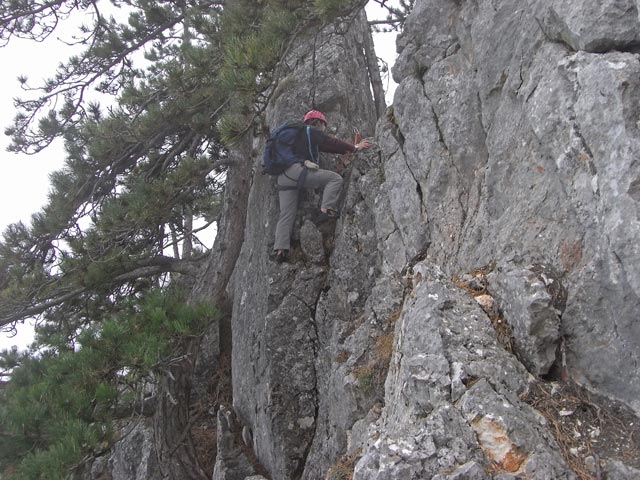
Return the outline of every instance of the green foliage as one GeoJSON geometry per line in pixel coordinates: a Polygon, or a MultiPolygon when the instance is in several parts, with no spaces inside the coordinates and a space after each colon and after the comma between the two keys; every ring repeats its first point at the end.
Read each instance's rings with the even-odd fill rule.
{"type": "MultiPolygon", "coordinates": [[[[67,157],[64,169],[51,175],[51,191],[48,204],[32,218],[31,226],[13,225],[5,234],[0,250],[0,324],[5,325],[39,314],[50,323],[42,330],[60,328],[63,338],[73,337],[75,331],[120,309],[121,299],[144,292],[167,272],[194,273],[193,260],[205,250],[192,227],[196,221],[214,222],[220,214],[226,171],[226,144],[231,145],[249,130],[273,89],[275,67],[293,43],[309,37],[322,23],[358,4],[349,1],[239,0],[223,6],[216,2],[171,2],[127,0],[130,13],[127,23],[96,15],[82,30],[77,44],[86,50],[64,62],[40,88],[29,87],[40,96],[18,102],[16,122],[9,130],[16,151],[38,151],[58,136],[64,138],[67,157]],[[90,88],[112,95],[116,104],[107,109],[83,99],[90,88]],[[144,48],[149,63],[144,70],[134,68],[130,57],[144,48]],[[165,260],[169,250],[179,263],[165,260]],[[182,254],[174,245],[183,244],[182,254]]],[[[38,37],[40,33],[53,31],[58,20],[74,10],[90,9],[93,2],[67,2],[59,0],[37,14],[19,1],[2,6],[8,20],[0,24],[0,38],[10,40],[13,36],[38,37]],[[32,22],[31,34],[21,22],[32,22]]]]}
{"type": "Polygon", "coordinates": [[[354,374],[358,382],[358,385],[361,391],[367,395],[370,395],[373,391],[375,386],[374,381],[374,367],[371,365],[357,367],[354,371],[354,374]]]}
{"type": "MultiPolygon", "coordinates": [[[[274,85],[274,69],[294,40],[301,41],[328,20],[359,4],[351,1],[239,0],[224,5],[218,2],[133,0],[125,2],[130,12],[127,23],[98,15],[82,28],[76,44],[86,49],[63,63],[41,87],[29,87],[40,96],[18,101],[15,125],[7,130],[13,139],[13,150],[32,152],[46,147],[55,137],[63,137],[67,154],[65,169],[51,175],[51,192],[47,206],[33,217],[31,226],[15,225],[0,246],[0,300],[0,323],[4,324],[42,313],[49,319],[70,323],[69,331],[101,318],[88,318],[87,312],[108,314],[123,296],[143,291],[166,271],[186,271],[159,258],[156,269],[141,269],[178,242],[199,242],[190,229],[193,220],[215,221],[219,213],[225,175],[225,143],[230,145],[248,131],[274,85]],[[112,95],[117,103],[107,110],[83,99],[90,88],[112,95]],[[144,70],[133,67],[132,56],[143,49],[149,62],[144,70]],[[132,278],[131,271],[141,272],[141,278],[132,278]]],[[[0,38],[8,41],[14,36],[37,38],[55,29],[58,21],[74,10],[92,10],[92,2],[68,2],[61,0],[47,4],[47,9],[35,13],[26,2],[12,2],[2,7],[6,21],[0,21],[0,38]],[[31,30],[23,29],[31,21],[31,30]]],[[[185,248],[186,255],[197,255],[202,249],[185,248]]]]}
{"type": "Polygon", "coordinates": [[[221,117],[218,123],[218,128],[220,132],[222,140],[226,143],[232,145],[238,141],[247,128],[246,120],[241,115],[230,113],[228,113],[221,117]]]}
{"type": "MultiPolygon", "coordinates": [[[[73,41],[84,50],[67,60],[40,86],[29,85],[25,77],[20,82],[33,96],[17,101],[14,125],[7,129],[14,151],[39,152],[58,137],[65,141],[66,161],[64,169],[51,175],[51,191],[47,205],[32,217],[31,225],[17,224],[8,228],[0,245],[0,326],[35,316],[40,320],[34,349],[31,353],[3,352],[0,356],[0,370],[12,370],[11,382],[0,390],[0,477],[5,478],[45,479],[68,478],[71,468],[87,456],[106,449],[113,440],[112,419],[144,380],[156,374],[190,336],[198,335],[214,315],[210,308],[188,306],[176,289],[190,283],[202,245],[168,256],[177,243],[188,244],[199,241],[192,229],[193,220],[215,221],[219,217],[226,176],[250,174],[226,169],[228,148],[250,128],[275,90],[277,64],[295,43],[306,40],[325,24],[365,3],[351,0],[236,0],[229,2],[130,0],[113,2],[131,11],[126,23],[99,15],[94,1],[53,0],[41,8],[29,1],[0,2],[0,44],[17,37],[43,40],[73,12],[92,13],[73,41]],[[86,100],[91,89],[112,97],[109,109],[86,100]],[[143,70],[131,59],[143,52],[146,60],[143,70]],[[159,293],[156,286],[169,282],[170,290],[159,293]]],[[[358,378],[363,389],[371,388],[374,372],[362,370],[358,378]]]]}
{"type": "Polygon", "coordinates": [[[270,2],[259,8],[255,2],[237,1],[225,8],[222,25],[224,59],[220,72],[220,85],[224,92],[235,96],[240,95],[240,101],[234,103],[234,112],[244,113],[251,110],[257,95],[269,87],[272,82],[271,73],[284,52],[285,46],[290,36],[296,32],[308,15],[299,2],[292,2],[288,5],[282,5],[277,2],[270,2]]]}
{"type": "Polygon", "coordinates": [[[215,317],[215,311],[207,305],[191,306],[185,303],[183,295],[173,290],[163,291],[152,291],[139,300],[130,300],[119,315],[83,330],[72,345],[61,344],[43,351],[37,355],[19,354],[15,351],[4,351],[0,357],[0,369],[12,369],[11,380],[0,392],[1,399],[0,408],[0,471],[16,471],[9,479],[64,479],[85,456],[105,449],[114,439],[111,427],[116,411],[116,407],[126,401],[126,392],[131,393],[131,385],[141,385],[140,380],[158,370],[177,352],[185,339],[200,334],[215,317]]]}

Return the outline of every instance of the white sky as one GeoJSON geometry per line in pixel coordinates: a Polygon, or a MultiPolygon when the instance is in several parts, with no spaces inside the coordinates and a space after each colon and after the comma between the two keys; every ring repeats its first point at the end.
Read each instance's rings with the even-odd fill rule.
{"type": "Polygon", "coordinates": [[[0,124],[2,128],[0,139],[0,228],[4,231],[5,227],[20,220],[27,222],[31,214],[39,210],[45,202],[48,189],[48,173],[61,167],[63,156],[60,144],[37,155],[30,156],[8,152],[7,148],[10,143],[9,137],[4,134],[4,130],[11,125],[15,112],[13,104],[13,98],[24,95],[17,80],[18,75],[27,74],[34,84],[52,73],[67,49],[60,45],[53,49],[47,45],[24,41],[15,41],[8,47],[0,48],[0,65],[4,65],[0,83],[0,124]],[[51,50],[55,50],[55,55],[51,55],[51,50]]]}
{"type": "MultiPolygon", "coordinates": [[[[68,56],[69,48],[54,39],[43,44],[21,40],[12,41],[10,46],[0,48],[0,63],[3,67],[0,82],[0,232],[4,232],[8,225],[20,221],[28,224],[32,214],[38,211],[46,203],[49,186],[48,174],[62,167],[64,158],[61,142],[57,142],[48,149],[36,155],[18,154],[6,151],[11,139],[3,133],[11,124],[15,114],[13,99],[24,95],[17,79],[18,75],[27,75],[34,85],[39,83],[41,79],[51,75],[60,61],[68,56]]],[[[26,347],[32,340],[32,328],[23,324],[14,338],[5,333],[0,333],[0,350],[16,345],[21,349],[26,347]]]]}
{"type": "MultiPolygon", "coordinates": [[[[52,77],[58,64],[66,59],[73,53],[73,49],[58,39],[61,34],[55,32],[45,43],[37,43],[25,40],[13,39],[8,46],[0,48],[0,64],[3,70],[0,79],[0,235],[9,224],[21,221],[28,224],[32,214],[37,212],[46,204],[49,187],[49,174],[63,166],[64,154],[61,141],[56,142],[39,154],[29,155],[12,153],[7,151],[11,139],[4,134],[4,130],[11,125],[15,114],[13,99],[17,97],[26,97],[17,80],[18,76],[27,76],[31,86],[40,85],[41,80],[52,77]]],[[[15,345],[22,349],[32,341],[32,329],[27,324],[18,327],[18,336],[12,337],[0,332],[0,351],[15,345]]],[[[395,43],[390,34],[385,34],[383,39],[379,39],[375,42],[378,55],[386,60],[391,68],[395,57],[395,43]]],[[[374,3],[370,3],[366,10],[370,18],[382,18],[386,16],[384,9],[374,3]]],[[[389,104],[395,86],[390,80],[391,85],[384,85],[391,90],[386,97],[389,104]]],[[[68,29],[69,34],[62,34],[68,39],[74,30],[68,29]]]]}

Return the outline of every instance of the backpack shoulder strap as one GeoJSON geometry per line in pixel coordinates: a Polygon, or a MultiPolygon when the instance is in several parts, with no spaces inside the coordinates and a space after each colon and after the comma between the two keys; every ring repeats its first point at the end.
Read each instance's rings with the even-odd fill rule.
{"type": "MultiPolygon", "coordinates": [[[[319,161],[319,149],[317,143],[314,148],[312,144],[311,135],[312,137],[311,131],[312,127],[305,124],[306,130],[306,134],[307,146],[310,158],[313,162],[318,163],[319,161]]],[[[323,135],[323,132],[318,131],[315,133],[323,135]]]]}
{"type": "Polygon", "coordinates": [[[314,162],[317,163],[318,160],[314,154],[313,150],[311,146],[311,135],[310,130],[311,132],[311,127],[308,125],[305,126],[306,135],[308,150],[310,155],[310,159],[314,162]]]}

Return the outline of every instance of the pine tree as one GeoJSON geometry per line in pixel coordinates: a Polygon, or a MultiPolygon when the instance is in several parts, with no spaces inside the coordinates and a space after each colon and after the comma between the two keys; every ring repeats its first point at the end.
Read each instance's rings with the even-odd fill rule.
{"type": "MultiPolygon", "coordinates": [[[[74,14],[85,14],[92,22],[83,26],[74,41],[83,51],[60,65],[54,76],[38,88],[21,79],[31,97],[17,101],[15,123],[5,131],[12,139],[11,150],[29,153],[40,151],[59,138],[64,140],[66,154],[65,167],[52,175],[49,203],[32,217],[31,225],[11,224],[0,243],[0,325],[9,328],[28,317],[38,318],[36,350],[25,353],[10,351],[0,354],[0,368],[11,373],[11,381],[0,389],[0,469],[9,478],[64,478],[73,466],[109,447],[112,437],[111,424],[128,385],[130,394],[143,381],[167,374],[166,362],[185,350],[215,316],[210,307],[196,307],[195,295],[183,295],[202,275],[202,266],[212,261],[211,252],[199,241],[197,229],[216,223],[221,244],[213,260],[219,263],[210,300],[220,302],[241,242],[248,193],[243,186],[251,168],[249,155],[237,155],[228,147],[239,144],[256,124],[278,81],[278,63],[293,45],[340,15],[348,15],[364,5],[365,0],[253,0],[215,1],[111,0],[112,4],[129,12],[126,24],[102,14],[103,0],[41,2],[26,0],[0,3],[0,43],[6,44],[16,37],[40,40],[55,33],[59,22],[74,14]],[[87,99],[92,91],[111,96],[113,103],[105,107],[87,99]]],[[[192,478],[202,478],[196,467],[192,478]]]]}
{"type": "Polygon", "coordinates": [[[183,294],[173,288],[164,293],[152,292],[124,302],[119,313],[100,323],[84,328],[74,340],[72,348],[66,339],[60,338],[57,345],[52,344],[37,356],[12,351],[0,361],[0,367],[13,369],[11,381],[1,392],[0,469],[12,468],[16,479],[34,478],[61,479],[68,478],[70,470],[81,465],[86,455],[100,453],[115,439],[112,423],[114,419],[143,409],[140,403],[145,382],[153,378],[167,360],[179,352],[183,339],[200,334],[216,313],[205,305],[191,307],[187,305],[183,294]]]}

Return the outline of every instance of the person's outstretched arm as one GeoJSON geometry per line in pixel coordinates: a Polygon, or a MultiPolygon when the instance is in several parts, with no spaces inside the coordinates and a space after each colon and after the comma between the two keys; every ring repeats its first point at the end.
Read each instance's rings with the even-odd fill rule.
{"type": "Polygon", "coordinates": [[[326,153],[330,153],[343,154],[349,152],[353,152],[369,148],[372,144],[368,141],[364,140],[355,145],[351,143],[343,141],[335,137],[329,135],[319,130],[312,128],[310,133],[312,142],[317,143],[319,150],[326,153]]]}

